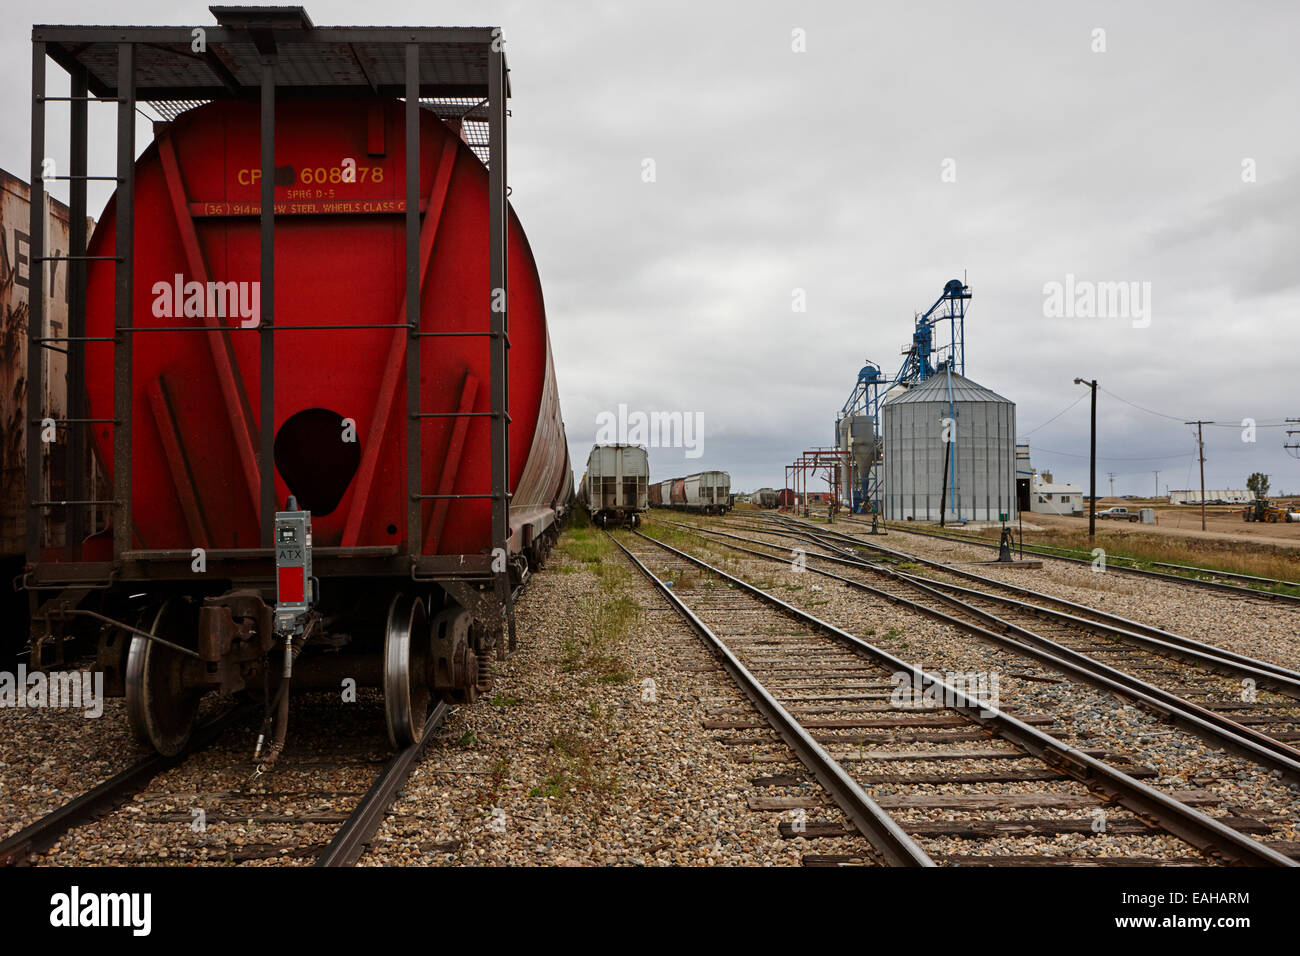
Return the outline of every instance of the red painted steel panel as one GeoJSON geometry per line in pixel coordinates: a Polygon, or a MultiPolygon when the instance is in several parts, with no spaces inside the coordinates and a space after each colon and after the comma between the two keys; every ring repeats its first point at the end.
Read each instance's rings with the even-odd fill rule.
{"type": "MultiPolygon", "coordinates": [[[[404,168],[402,103],[377,98],[352,101],[284,100],[277,105],[276,325],[390,324],[401,320],[404,288],[404,168]],[[356,161],[357,182],[343,182],[343,159],[356,161]],[[370,154],[382,142],[387,153],[370,154]]],[[[216,547],[248,547],[258,542],[258,522],[240,472],[239,458],[206,332],[137,333],[134,338],[134,512],[138,547],[185,548],[192,544],[167,462],[167,451],[146,399],[150,386],[166,375],[184,455],[216,547]]],[[[333,509],[314,508],[313,528],[317,545],[339,544],[354,497],[356,451],[366,449],[393,330],[277,331],[275,425],[278,437],[288,419],[311,408],[332,411],[297,436],[311,481],[326,476],[342,486],[333,509]],[[338,418],[353,421],[357,446],[341,450],[345,430],[338,418]]],[[[215,102],[184,113],[170,129],[206,270],[212,280],[244,283],[246,302],[257,300],[251,285],[259,278],[258,200],[259,137],[257,103],[215,102]]],[[[568,472],[567,452],[548,344],[540,279],[526,237],[512,211],[509,235],[510,485],[530,515],[555,503],[541,500],[568,472]]],[[[455,150],[454,167],[421,297],[421,328],[426,331],[487,331],[489,318],[487,171],[471,150],[431,114],[422,111],[420,196],[429,197],[443,149],[455,150]]],[[[155,315],[178,274],[187,282],[192,276],[157,149],[151,145],[136,164],[134,321],[138,327],[200,326],[201,317],[155,315]]],[[[405,401],[399,394],[389,417],[357,543],[362,546],[404,543],[405,401]]],[[[423,412],[455,412],[467,372],[488,383],[489,339],[485,336],[422,339],[423,412]]],[[[476,553],[490,545],[490,505],[487,499],[451,501],[437,545],[438,553],[476,553]]],[[[489,417],[470,418],[451,491],[462,495],[490,492],[489,417]]],[[[93,261],[88,271],[88,336],[112,336],[113,264],[93,261]]],[[[111,418],[113,345],[87,345],[87,388],[91,417],[111,418]]],[[[442,471],[455,419],[426,419],[422,427],[423,491],[431,493],[442,471]]],[[[241,328],[230,332],[237,376],[257,419],[259,331],[241,328]]],[[[90,243],[89,255],[112,256],[116,212],[111,201],[90,243]]],[[[111,460],[112,427],[95,426],[103,459],[111,460]]],[[[490,411],[489,389],[481,387],[472,403],[474,412],[490,411]]],[[[277,469],[277,499],[282,502],[291,490],[277,469]]],[[[238,314],[220,322],[236,327],[246,320],[238,314]]],[[[427,525],[432,503],[426,501],[421,526],[427,525]]]]}
{"type": "Polygon", "coordinates": [[[303,601],[305,592],[305,577],[303,567],[280,567],[277,571],[277,585],[278,601],[282,603],[299,603],[303,601]]]}
{"type": "Polygon", "coordinates": [[[678,479],[673,481],[670,494],[671,504],[681,506],[687,504],[685,485],[685,479],[678,479]]]}

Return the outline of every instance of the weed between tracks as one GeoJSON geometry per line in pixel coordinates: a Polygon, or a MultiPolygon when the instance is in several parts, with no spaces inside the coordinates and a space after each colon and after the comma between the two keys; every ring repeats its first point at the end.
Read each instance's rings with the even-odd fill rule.
{"type": "Polygon", "coordinates": [[[553,567],[562,574],[593,574],[596,588],[578,592],[584,595],[555,610],[565,626],[554,661],[554,686],[548,699],[562,706],[571,717],[557,723],[527,795],[568,810],[579,806],[595,814],[620,792],[617,750],[609,744],[617,732],[621,708],[604,704],[614,686],[629,684],[635,676],[626,655],[626,646],[640,622],[640,606],[629,594],[633,573],[606,534],[592,525],[580,510],[555,549],[561,558],[553,567]]]}
{"type": "Polygon", "coordinates": [[[586,623],[586,630],[575,630],[563,639],[562,648],[561,668],[565,673],[584,674],[598,683],[619,684],[627,682],[632,676],[626,662],[621,653],[621,646],[629,631],[639,618],[639,608],[633,600],[625,595],[608,596],[603,593],[580,603],[580,615],[586,623]]]}
{"type": "Polygon", "coordinates": [[[585,791],[604,798],[611,798],[617,795],[620,785],[617,773],[605,763],[587,740],[571,732],[562,732],[549,740],[546,759],[546,772],[540,784],[530,789],[529,797],[545,797],[558,801],[563,807],[571,800],[575,791],[585,791]]]}

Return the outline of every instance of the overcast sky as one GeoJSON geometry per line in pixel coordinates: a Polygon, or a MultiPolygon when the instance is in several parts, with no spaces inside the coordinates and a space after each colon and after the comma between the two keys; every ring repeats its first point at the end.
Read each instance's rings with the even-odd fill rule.
{"type": "MultiPolygon", "coordinates": [[[[1039,429],[1083,392],[1073,377],[1099,378],[1099,473],[1116,472],[1116,493],[1152,493],[1196,484],[1195,443],[1186,418],[1229,423],[1207,430],[1207,486],[1240,488],[1251,470],[1271,473],[1274,489],[1300,490],[1300,463],[1283,451],[1284,429],[1265,425],[1299,417],[1300,127],[1294,122],[1300,86],[1300,7],[1293,3],[668,2],[602,4],[311,0],[304,5],[316,24],[502,25],[513,82],[509,180],[540,267],[571,451],[579,474],[603,410],[679,411],[704,414],[703,457],[688,460],[681,449],[652,450],[652,477],[665,478],[704,468],[727,469],[739,489],[781,484],[783,466],[804,448],[831,443],[834,419],[867,358],[893,374],[916,312],[929,307],[948,279],[965,275],[973,293],[967,327],[967,375],[1017,403],[1020,437],[1028,436],[1035,465],[1063,481],[1087,482],[1087,399],[1039,429]],[[1149,316],[1048,317],[1043,287],[1071,274],[1077,282],[1149,282],[1149,316]],[[1241,442],[1241,420],[1259,423],[1256,443],[1241,442]],[[806,312],[792,310],[795,289],[806,293],[806,312]],[[654,160],[655,182],[643,181],[646,159],[654,160]]],[[[47,0],[7,5],[0,61],[6,108],[0,128],[0,166],[28,177],[29,23],[213,23],[205,3],[123,1],[111,5],[47,0]]],[[[109,139],[112,109],[92,107],[109,139]]],[[[50,68],[51,90],[67,87],[61,70],[50,68]]]]}

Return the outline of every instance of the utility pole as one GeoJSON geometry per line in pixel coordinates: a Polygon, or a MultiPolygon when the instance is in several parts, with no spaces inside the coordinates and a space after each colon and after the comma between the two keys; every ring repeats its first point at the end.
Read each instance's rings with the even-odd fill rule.
{"type": "Polygon", "coordinates": [[[1111,472],[1108,472],[1108,476],[1110,485],[1110,495],[1113,499],[1115,495],[1114,489],[1114,485],[1115,473],[1111,472]]]}
{"type": "Polygon", "coordinates": [[[1089,507],[1089,536],[1091,540],[1095,537],[1096,487],[1096,422],[1097,380],[1088,381],[1081,378],[1074,378],[1075,385],[1085,384],[1091,388],[1090,464],[1089,507]]]}
{"type": "Polygon", "coordinates": [[[1154,472],[1155,478],[1155,497],[1158,498],[1159,496],[1159,472],[1158,470],[1154,472]]]}
{"type": "Polygon", "coordinates": [[[1199,420],[1184,423],[1190,425],[1196,425],[1199,454],[1200,470],[1200,487],[1201,521],[1202,530],[1206,531],[1206,512],[1204,470],[1205,459],[1202,432],[1202,426],[1213,422],[1199,420]]]}

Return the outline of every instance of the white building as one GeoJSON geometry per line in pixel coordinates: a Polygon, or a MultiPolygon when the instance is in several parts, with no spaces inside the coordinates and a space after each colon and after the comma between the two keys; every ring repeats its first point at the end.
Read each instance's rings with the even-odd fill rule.
{"type": "Polygon", "coordinates": [[[1044,514],[1078,515],[1083,513],[1084,498],[1081,487],[1067,483],[1053,483],[1051,473],[1034,474],[1030,495],[1030,512],[1044,514]]]}
{"type": "MultiPolygon", "coordinates": [[[[1204,493],[1206,504],[1247,504],[1254,500],[1254,494],[1247,490],[1206,489],[1204,493]]],[[[1201,505],[1201,492],[1199,488],[1189,490],[1169,490],[1170,505],[1201,505]]]]}

